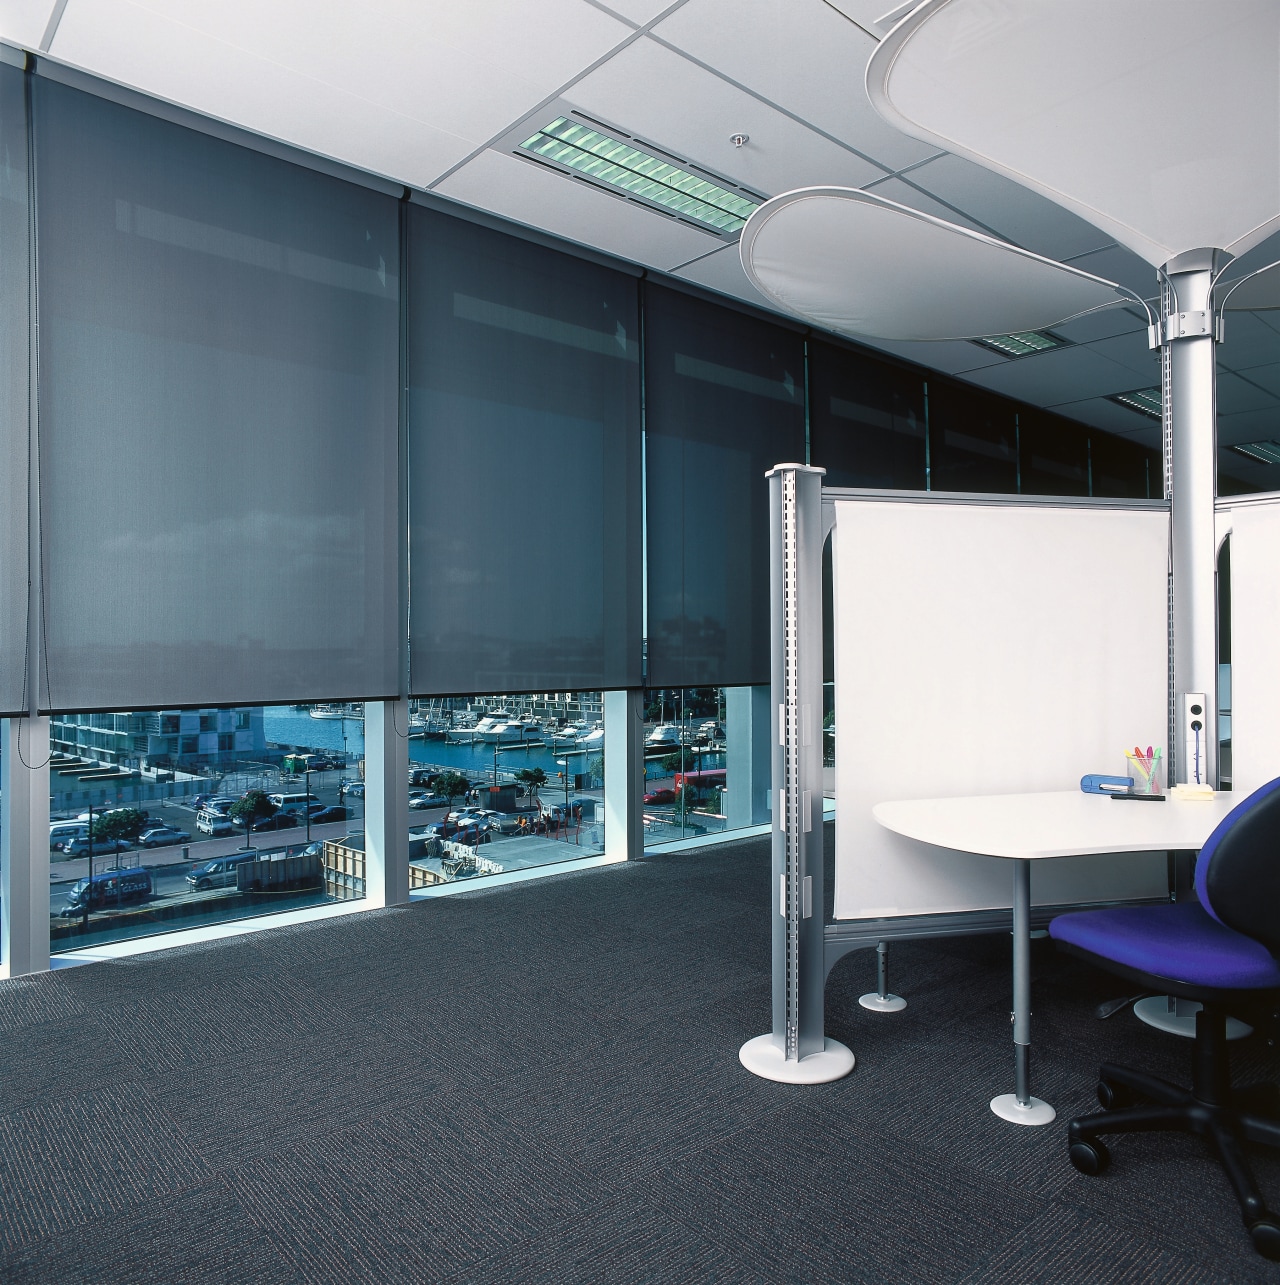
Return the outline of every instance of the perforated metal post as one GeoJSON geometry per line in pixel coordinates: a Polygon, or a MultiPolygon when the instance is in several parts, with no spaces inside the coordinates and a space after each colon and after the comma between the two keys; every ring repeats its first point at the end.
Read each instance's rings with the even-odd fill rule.
{"type": "Polygon", "coordinates": [[[739,1053],[744,1066],[762,1076],[780,1081],[814,1083],[838,1078],[852,1069],[853,1055],[843,1046],[824,1037],[823,1004],[824,975],[821,711],[822,707],[822,469],[786,463],[768,473],[771,507],[770,579],[773,728],[773,1032],[748,1042],[739,1053]]]}

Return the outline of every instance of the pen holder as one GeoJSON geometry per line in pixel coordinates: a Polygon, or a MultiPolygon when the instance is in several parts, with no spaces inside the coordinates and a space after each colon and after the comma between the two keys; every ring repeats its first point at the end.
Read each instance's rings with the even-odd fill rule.
{"type": "Polygon", "coordinates": [[[1157,749],[1151,757],[1126,752],[1125,757],[1124,773],[1134,779],[1133,793],[1157,795],[1163,793],[1163,778],[1164,764],[1161,752],[1157,749]]]}

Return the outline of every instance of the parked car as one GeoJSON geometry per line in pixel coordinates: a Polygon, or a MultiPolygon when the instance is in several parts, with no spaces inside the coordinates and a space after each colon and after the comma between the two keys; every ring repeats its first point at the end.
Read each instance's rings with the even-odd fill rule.
{"type": "Polygon", "coordinates": [[[99,837],[91,840],[87,835],[74,839],[66,845],[64,850],[71,855],[77,857],[88,855],[91,851],[95,856],[128,851],[132,846],[127,840],[121,839],[112,840],[99,837]]]}
{"type": "Polygon", "coordinates": [[[236,867],[246,861],[256,860],[260,854],[256,849],[234,853],[198,864],[186,876],[187,883],[197,890],[202,891],[220,887],[236,886],[236,867]]]}
{"type": "Polygon", "coordinates": [[[450,801],[442,796],[424,793],[411,796],[408,801],[408,808],[418,810],[447,806],[450,801]]]}
{"type": "Polygon", "coordinates": [[[671,803],[675,801],[675,791],[670,788],[658,788],[643,795],[643,802],[647,804],[660,804],[671,803]]]}
{"type": "Polygon", "coordinates": [[[260,819],[253,823],[251,828],[253,832],[277,830],[299,826],[299,818],[291,812],[282,812],[260,819]]]}
{"type": "Polygon", "coordinates": [[[344,806],[337,805],[323,808],[313,813],[311,820],[313,824],[324,824],[347,819],[351,810],[344,806]]]}
{"type": "Polygon", "coordinates": [[[365,787],[363,782],[342,781],[339,786],[339,791],[340,797],[346,794],[356,797],[364,797],[365,787]]]}
{"type": "Polygon", "coordinates": [[[191,835],[187,832],[168,826],[161,826],[143,831],[138,840],[140,848],[153,848],[159,846],[191,842],[191,835]]]}

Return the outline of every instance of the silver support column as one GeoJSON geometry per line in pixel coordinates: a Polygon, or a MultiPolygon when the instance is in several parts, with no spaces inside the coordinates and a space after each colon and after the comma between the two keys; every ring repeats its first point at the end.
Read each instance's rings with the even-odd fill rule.
{"type": "Polygon", "coordinates": [[[1218,783],[1216,544],[1215,512],[1216,478],[1216,323],[1211,303],[1211,281],[1222,261],[1222,252],[1207,249],[1186,252],[1164,265],[1173,294],[1167,314],[1161,318],[1160,338],[1167,353],[1170,432],[1173,687],[1175,698],[1170,715],[1169,741],[1176,782],[1188,782],[1188,766],[1181,742],[1180,709],[1182,693],[1205,693],[1204,746],[1210,784],[1218,783]]]}
{"type": "Polygon", "coordinates": [[[770,471],[771,706],[773,711],[773,1032],[748,1041],[738,1054],[745,1068],[762,1077],[788,1083],[820,1083],[840,1078],[851,1070],[855,1060],[849,1048],[824,1036],[823,814],[821,713],[822,709],[822,469],[786,463],[770,471]]]}
{"type": "Polygon", "coordinates": [[[396,701],[366,702],[364,727],[365,745],[365,828],[366,906],[374,907],[404,904],[409,901],[408,864],[408,701],[402,698],[396,701]]]}
{"type": "Polygon", "coordinates": [[[1043,1125],[1051,1122],[1057,1114],[1052,1106],[1030,1094],[1031,1015],[1030,938],[1030,860],[1014,860],[1012,908],[1013,972],[1013,1010],[1011,1014],[1015,1055],[1015,1093],[997,1096],[990,1103],[992,1111],[1005,1120],[1023,1125],[1043,1125]]]}
{"type": "Polygon", "coordinates": [[[642,798],[644,787],[643,728],[643,691],[635,689],[604,692],[605,763],[604,788],[605,849],[607,857],[628,860],[642,857],[644,840],[642,798]]]}
{"type": "Polygon", "coordinates": [[[11,977],[46,971],[50,968],[49,929],[49,769],[50,726],[48,717],[0,719],[0,793],[4,809],[0,855],[0,976],[11,977]]]}
{"type": "MultiPolygon", "coordinates": [[[[1166,443],[1166,486],[1171,506],[1171,681],[1168,738],[1168,785],[1189,782],[1192,770],[1182,739],[1182,696],[1187,693],[1204,693],[1203,747],[1209,783],[1218,788],[1217,542],[1215,518],[1217,448],[1216,437],[1216,346],[1222,326],[1213,309],[1211,282],[1226,260],[1221,250],[1199,249],[1176,256],[1165,265],[1161,317],[1156,338],[1161,347],[1166,443]]],[[[1167,996],[1152,996],[1135,1003],[1134,1014],[1148,1025],[1194,1039],[1196,1003],[1167,996]]]]}

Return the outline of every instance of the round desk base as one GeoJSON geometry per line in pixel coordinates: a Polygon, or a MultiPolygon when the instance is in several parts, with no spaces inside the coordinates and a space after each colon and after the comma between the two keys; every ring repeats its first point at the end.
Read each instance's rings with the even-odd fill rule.
{"type": "MultiPolygon", "coordinates": [[[[1134,1014],[1143,1022],[1159,1030],[1186,1038],[1195,1039],[1195,1014],[1202,1007],[1197,1001],[1178,1001],[1178,1011],[1170,1011],[1168,997],[1163,995],[1145,997],[1133,1005],[1134,1014]]],[[[1226,1017],[1226,1039],[1230,1041],[1241,1039],[1252,1033],[1253,1027],[1233,1017],[1226,1017]]]]}
{"type": "Polygon", "coordinates": [[[993,1112],[1004,1120],[1021,1125],[1030,1126],[1041,1126],[1051,1123],[1056,1117],[1056,1111],[1051,1105],[1033,1096],[1025,1107],[1017,1101],[1016,1094],[1010,1093],[998,1096],[991,1100],[990,1107],[993,1112]]]}
{"type": "Polygon", "coordinates": [[[907,1007],[907,1001],[902,997],[892,994],[882,996],[875,992],[870,992],[859,997],[858,1003],[863,1008],[874,1012],[889,1013],[901,1011],[907,1007]]]}
{"type": "Polygon", "coordinates": [[[824,1049],[797,1060],[788,1060],[770,1033],[755,1038],[744,1044],[739,1051],[739,1059],[745,1068],[758,1076],[780,1083],[803,1084],[827,1083],[844,1077],[854,1068],[855,1060],[852,1051],[839,1042],[828,1038],[824,1040],[824,1049]]]}

